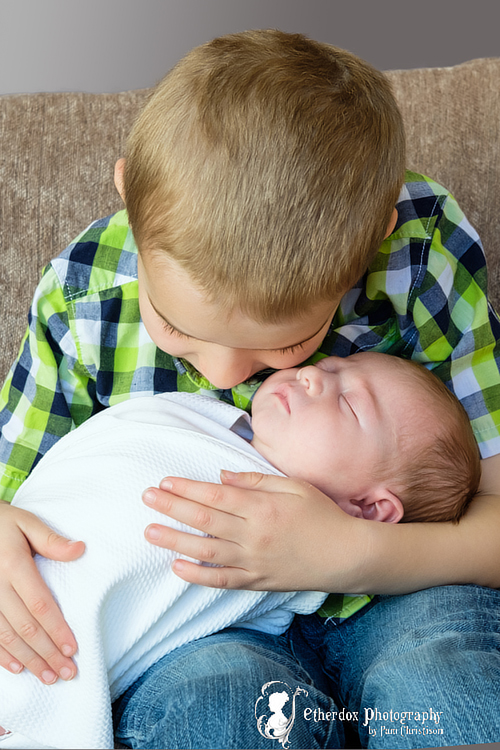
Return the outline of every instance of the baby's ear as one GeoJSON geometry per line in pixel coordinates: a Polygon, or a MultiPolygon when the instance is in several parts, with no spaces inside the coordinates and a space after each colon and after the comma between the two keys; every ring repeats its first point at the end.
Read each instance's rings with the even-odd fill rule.
{"type": "Polygon", "coordinates": [[[404,514],[404,509],[402,503],[398,497],[390,491],[383,488],[379,488],[360,499],[351,500],[351,503],[360,510],[356,513],[351,513],[365,519],[388,523],[398,523],[402,518],[404,514]]]}

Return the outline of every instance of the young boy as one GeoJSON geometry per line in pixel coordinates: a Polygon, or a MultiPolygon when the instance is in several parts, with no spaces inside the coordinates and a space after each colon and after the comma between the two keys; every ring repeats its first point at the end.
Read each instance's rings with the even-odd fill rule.
{"type": "MultiPolygon", "coordinates": [[[[126,164],[118,163],[115,178],[128,210],[94,223],[48,268],[35,295],[28,335],[3,391],[1,459],[6,468],[0,484],[8,501],[42,455],[64,434],[102,408],[135,396],[175,390],[210,391],[220,397],[246,407],[266,368],[282,369],[306,362],[316,351],[343,356],[370,348],[425,363],[456,394],[468,412],[483,457],[481,491],[460,525],[368,524],[345,514],[322,494],[287,478],[246,474],[224,479],[224,487],[174,478],[147,493],[156,509],[211,534],[208,540],[152,523],[147,540],[218,568],[178,560],[173,567],[181,578],[208,586],[269,590],[375,591],[387,596],[343,608],[330,597],[320,615],[338,615],[335,626],[323,617],[297,616],[286,636],[217,634],[173,651],[143,675],[116,705],[117,734],[124,743],[148,747],[269,747],[254,725],[255,687],[278,678],[307,688],[309,707],[335,713],[346,702],[360,716],[367,704],[386,711],[402,703],[423,708],[439,702],[446,717],[445,744],[487,742],[500,736],[500,712],[483,702],[494,699],[498,654],[499,595],[491,589],[442,584],[499,585],[498,500],[500,492],[498,320],[487,304],[485,263],[479,239],[448,192],[425,177],[404,172],[404,134],[400,114],[384,76],[350,54],[297,36],[266,30],[224,37],[191,52],[162,82],[132,132],[126,164]],[[457,687],[474,702],[469,715],[482,716],[479,723],[455,715],[451,696],[457,687]],[[410,648],[416,624],[429,623],[418,639],[426,648],[410,648]],[[480,652],[485,668],[471,673],[467,664],[480,652]],[[469,622],[455,634],[456,621],[469,622]]],[[[76,642],[33,564],[30,551],[68,561],[80,555],[83,547],[54,538],[37,517],[4,504],[0,526],[0,666],[16,673],[26,666],[45,683],[73,677],[76,642]]],[[[296,747],[344,745],[342,723],[303,722],[294,726],[296,747]]],[[[373,735],[360,723],[361,743],[373,742],[373,735]]]]}
{"type": "Polygon", "coordinates": [[[420,365],[376,353],[363,353],[344,359],[334,357],[321,360],[319,365],[280,371],[269,377],[254,395],[252,436],[247,413],[216,400],[191,394],[167,394],[130,400],[100,413],[61,440],[43,459],[13,500],[15,506],[34,511],[58,532],[85,540],[87,554],[70,565],[39,558],[38,565],[80,644],[78,659],[79,679],[49,690],[26,671],[23,679],[1,670],[2,720],[22,735],[4,740],[8,747],[70,747],[107,748],[113,745],[111,702],[133,684],[148,667],[175,647],[231,625],[275,634],[284,632],[291,622],[293,612],[310,613],[317,610],[326,597],[318,592],[284,593],[220,590],[186,584],[170,571],[173,553],[146,544],[142,530],[159,515],[138,501],[144,484],[178,472],[193,479],[216,481],[222,465],[234,471],[293,472],[295,476],[318,486],[351,516],[392,523],[405,519],[444,521],[460,519],[479,484],[480,464],[477,446],[465,411],[444,385],[420,365]],[[110,543],[102,526],[117,523],[115,539],[110,543]],[[415,416],[415,432],[407,433],[408,412],[415,416]],[[435,504],[436,490],[440,491],[440,506],[435,504]],[[101,524],[93,524],[94,515],[100,515],[101,524]]]}

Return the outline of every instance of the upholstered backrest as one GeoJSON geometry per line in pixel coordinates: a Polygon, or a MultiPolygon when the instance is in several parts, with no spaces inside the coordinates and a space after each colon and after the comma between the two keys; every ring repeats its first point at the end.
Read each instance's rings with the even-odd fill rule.
{"type": "MultiPolygon", "coordinates": [[[[42,267],[92,221],[120,208],[121,202],[113,186],[113,163],[123,154],[125,140],[134,118],[147,97],[147,90],[109,94],[62,93],[0,96],[0,332],[0,378],[2,382],[17,352],[26,324],[27,310],[42,267]]],[[[500,58],[473,61],[450,68],[393,71],[388,73],[403,113],[408,135],[408,166],[428,174],[444,184],[453,192],[482,236],[490,266],[491,297],[498,306],[500,299],[500,58]]]]}

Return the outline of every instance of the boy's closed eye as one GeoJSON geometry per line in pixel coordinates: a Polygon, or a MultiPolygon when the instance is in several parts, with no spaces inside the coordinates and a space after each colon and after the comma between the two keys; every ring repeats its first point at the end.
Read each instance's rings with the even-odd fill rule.
{"type": "MultiPolygon", "coordinates": [[[[199,340],[194,337],[182,332],[177,329],[162,316],[158,314],[165,332],[171,335],[177,336],[181,339],[190,340],[199,340]]],[[[275,352],[281,354],[288,354],[295,353],[300,350],[303,349],[306,342],[302,342],[297,344],[282,348],[276,349],[262,350],[265,351],[275,352]]]]}
{"type": "MultiPolygon", "coordinates": [[[[186,333],[178,329],[171,323],[158,311],[150,298],[149,299],[151,306],[158,317],[165,332],[170,335],[173,335],[181,339],[200,341],[204,341],[194,336],[186,333]]],[[[294,353],[304,349],[306,343],[312,339],[315,338],[325,325],[324,323],[320,329],[313,334],[313,335],[302,341],[285,347],[273,348],[260,347],[259,350],[282,354],[284,355],[294,353]]]]}

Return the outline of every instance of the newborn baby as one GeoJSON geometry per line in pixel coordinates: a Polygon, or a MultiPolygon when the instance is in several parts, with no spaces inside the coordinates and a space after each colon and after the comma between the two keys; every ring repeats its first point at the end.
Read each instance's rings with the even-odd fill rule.
{"type": "Polygon", "coordinates": [[[404,520],[458,520],[479,483],[479,456],[467,417],[459,403],[431,373],[417,365],[382,354],[364,353],[344,359],[329,357],[312,366],[275,372],[257,391],[252,408],[252,431],[248,414],[215,399],[181,392],[133,399],[103,411],[59,441],[46,455],[15,496],[14,504],[33,512],[66,537],[84,540],[87,549],[80,559],[66,564],[37,557],[37,563],[73,631],[80,649],[74,658],[79,670],[75,680],[44,687],[27,669],[18,676],[0,669],[1,723],[13,732],[0,743],[0,747],[113,747],[111,703],[149,667],[171,649],[229,626],[249,627],[279,634],[289,626],[294,612],[309,613],[318,610],[326,595],[318,592],[262,592],[210,589],[186,583],[170,570],[175,554],[146,542],[143,529],[152,522],[187,528],[141,503],[141,491],[170,474],[217,483],[221,469],[291,475],[312,483],[352,515],[385,522],[404,520]]]}

